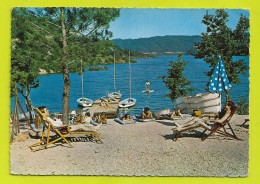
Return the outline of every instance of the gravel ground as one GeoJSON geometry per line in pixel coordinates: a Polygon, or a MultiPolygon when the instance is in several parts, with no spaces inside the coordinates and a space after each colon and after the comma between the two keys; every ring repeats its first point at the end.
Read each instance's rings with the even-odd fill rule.
{"type": "MultiPolygon", "coordinates": [[[[243,139],[243,141],[239,141],[231,139],[215,134],[203,142],[199,137],[202,129],[194,130],[188,133],[183,133],[181,137],[175,142],[173,140],[172,128],[175,127],[173,121],[159,121],[143,123],[139,122],[133,124],[121,125],[109,119],[110,125],[103,126],[100,135],[105,144],[101,144],[84,139],[74,138],[68,138],[73,146],[72,148],[65,144],[57,143],[39,151],[33,152],[27,147],[37,142],[36,138],[29,138],[25,140],[17,139],[10,145],[10,173],[21,175],[97,175],[130,176],[193,176],[244,177],[248,176],[248,142],[249,132],[248,127],[243,127],[237,126],[243,123],[248,116],[235,115],[231,120],[231,124],[238,137],[243,139]]],[[[177,120],[180,124],[189,120],[189,118],[182,120],[177,120]]]]}

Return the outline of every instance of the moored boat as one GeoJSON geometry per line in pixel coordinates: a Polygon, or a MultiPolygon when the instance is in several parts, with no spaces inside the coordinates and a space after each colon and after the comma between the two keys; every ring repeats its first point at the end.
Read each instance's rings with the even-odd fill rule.
{"type": "Polygon", "coordinates": [[[136,103],[136,99],[134,98],[128,98],[119,102],[119,107],[122,108],[126,108],[134,106],[136,103]]]}
{"type": "Polygon", "coordinates": [[[78,106],[83,107],[88,107],[92,106],[93,102],[92,100],[87,98],[82,97],[78,99],[77,100],[78,106]]]}
{"type": "MultiPolygon", "coordinates": [[[[201,107],[197,110],[199,110],[203,113],[217,113],[221,111],[221,105],[218,105],[214,106],[201,107]]],[[[193,108],[185,108],[180,112],[185,113],[192,114],[195,109],[193,108]]]]}
{"type": "Polygon", "coordinates": [[[137,100],[136,99],[131,97],[131,69],[130,54],[130,50],[129,52],[129,71],[130,69],[129,76],[129,87],[130,97],[126,99],[119,102],[119,107],[122,108],[126,108],[134,106],[137,100]]]}
{"type": "Polygon", "coordinates": [[[203,101],[215,99],[219,97],[220,95],[217,93],[200,93],[198,94],[194,95],[196,96],[189,96],[178,98],[176,101],[176,105],[183,103],[199,103],[203,101]]]}
{"type": "Polygon", "coordinates": [[[113,93],[109,93],[107,96],[111,99],[121,99],[122,95],[121,93],[117,92],[111,92],[113,93]]]}
{"type": "Polygon", "coordinates": [[[176,106],[182,109],[186,108],[191,109],[199,109],[203,107],[208,107],[215,106],[221,104],[221,99],[219,96],[218,98],[207,100],[202,101],[197,103],[181,103],[176,106]]]}

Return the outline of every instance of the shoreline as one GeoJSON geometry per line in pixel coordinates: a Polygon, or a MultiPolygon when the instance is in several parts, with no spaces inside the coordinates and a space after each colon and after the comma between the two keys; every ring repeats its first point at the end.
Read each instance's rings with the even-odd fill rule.
{"type": "MultiPolygon", "coordinates": [[[[175,142],[172,140],[174,136],[171,129],[174,127],[174,121],[164,120],[144,123],[138,122],[134,124],[121,125],[110,119],[108,120],[109,124],[101,128],[100,137],[105,144],[100,144],[88,141],[82,138],[68,138],[73,146],[72,148],[65,144],[50,145],[47,149],[33,152],[27,147],[37,142],[36,138],[30,138],[22,142],[15,141],[10,146],[10,173],[17,175],[68,175],[123,176],[202,176],[231,177],[244,177],[248,176],[248,151],[249,147],[248,143],[249,133],[249,128],[239,127],[249,115],[234,115],[230,123],[235,132],[238,137],[243,139],[243,141],[239,141],[227,138],[217,134],[202,142],[199,137],[201,133],[201,129],[183,133],[183,135],[175,142]]],[[[177,120],[180,124],[189,120],[188,118],[184,120],[177,120]]]]}

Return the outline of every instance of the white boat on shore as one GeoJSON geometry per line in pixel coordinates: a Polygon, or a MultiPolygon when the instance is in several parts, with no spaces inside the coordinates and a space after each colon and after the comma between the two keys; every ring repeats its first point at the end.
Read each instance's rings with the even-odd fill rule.
{"type": "Polygon", "coordinates": [[[199,110],[203,112],[201,113],[217,113],[221,111],[221,97],[219,94],[215,93],[199,93],[198,95],[192,96],[182,97],[177,99],[176,102],[177,107],[182,109],[182,113],[193,113],[194,110],[199,110]]]}
{"type": "Polygon", "coordinates": [[[207,107],[216,106],[220,104],[221,103],[221,99],[219,96],[218,98],[209,100],[205,100],[197,103],[182,103],[177,105],[177,107],[181,108],[182,109],[187,108],[191,109],[189,108],[194,109],[198,109],[202,107],[207,107]]]}
{"type": "Polygon", "coordinates": [[[220,95],[217,93],[200,93],[198,94],[194,95],[196,96],[189,96],[178,98],[176,101],[176,105],[183,103],[199,103],[203,101],[215,99],[219,97],[220,95]]]}
{"type": "MultiPolygon", "coordinates": [[[[215,105],[217,106],[205,107],[200,107],[199,110],[203,113],[219,113],[221,110],[221,106],[219,105],[215,105]]],[[[181,112],[187,114],[185,113],[189,114],[193,114],[193,111],[196,109],[190,108],[185,108],[181,110],[181,112]]]]}

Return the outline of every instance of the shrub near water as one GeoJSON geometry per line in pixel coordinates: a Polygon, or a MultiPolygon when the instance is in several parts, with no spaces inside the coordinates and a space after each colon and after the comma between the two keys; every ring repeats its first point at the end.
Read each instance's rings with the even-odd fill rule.
{"type": "Polygon", "coordinates": [[[237,114],[242,115],[248,115],[249,113],[249,103],[246,101],[248,100],[246,96],[239,96],[239,101],[235,103],[241,108],[238,109],[237,114]]]}

